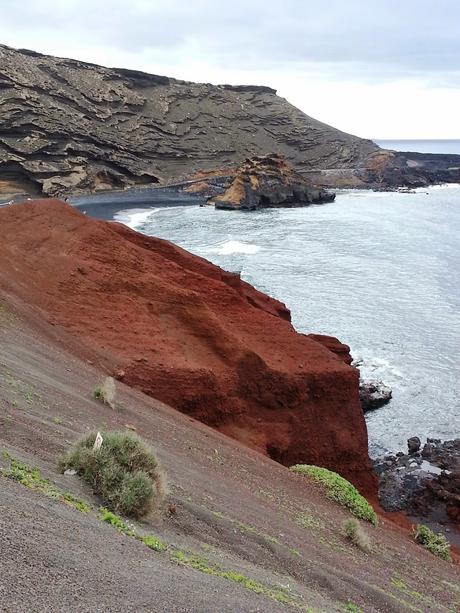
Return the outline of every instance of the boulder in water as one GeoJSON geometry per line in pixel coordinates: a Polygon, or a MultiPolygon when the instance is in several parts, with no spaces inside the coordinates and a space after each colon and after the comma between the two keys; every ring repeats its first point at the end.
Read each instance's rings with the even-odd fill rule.
{"type": "Polygon", "coordinates": [[[360,382],[360,388],[359,392],[361,405],[364,412],[372,411],[381,407],[388,403],[392,397],[392,390],[381,381],[373,380],[369,380],[360,382]]]}

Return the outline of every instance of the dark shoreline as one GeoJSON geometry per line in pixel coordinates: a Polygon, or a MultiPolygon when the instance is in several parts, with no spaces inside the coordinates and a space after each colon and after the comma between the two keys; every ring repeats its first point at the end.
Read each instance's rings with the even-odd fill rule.
{"type": "Polygon", "coordinates": [[[164,188],[158,188],[135,190],[129,190],[118,192],[107,192],[96,194],[72,197],[68,198],[69,203],[94,218],[109,221],[113,220],[116,214],[126,210],[137,209],[151,209],[163,207],[174,207],[189,206],[205,204],[206,200],[201,196],[192,194],[188,194],[177,190],[177,188],[166,187],[164,188]]]}

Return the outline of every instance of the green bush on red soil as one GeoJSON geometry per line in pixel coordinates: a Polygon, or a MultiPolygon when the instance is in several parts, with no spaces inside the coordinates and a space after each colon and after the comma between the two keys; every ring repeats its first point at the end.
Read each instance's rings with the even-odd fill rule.
{"type": "Polygon", "coordinates": [[[78,475],[91,485],[95,493],[99,495],[109,509],[127,516],[140,517],[151,511],[164,495],[164,478],[154,453],[136,434],[129,432],[110,431],[102,433],[103,441],[99,449],[94,448],[97,433],[93,432],[77,442],[69,452],[59,460],[60,470],[74,469],[78,475]]]}
{"type": "Polygon", "coordinates": [[[319,483],[324,489],[327,496],[341,505],[346,507],[358,518],[368,521],[373,525],[377,525],[378,521],[377,516],[373,508],[351,483],[336,473],[325,468],[312,465],[306,465],[300,464],[289,467],[291,471],[306,476],[319,483]]]}

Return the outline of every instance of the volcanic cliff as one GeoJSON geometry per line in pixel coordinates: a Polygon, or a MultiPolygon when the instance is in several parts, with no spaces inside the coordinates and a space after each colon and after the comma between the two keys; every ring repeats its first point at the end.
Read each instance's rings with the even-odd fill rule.
{"type": "Polygon", "coordinates": [[[0,46],[0,101],[2,112],[0,131],[0,193],[24,192],[50,195],[75,190],[122,187],[137,184],[145,185],[179,178],[196,170],[235,167],[247,157],[274,152],[282,154],[289,163],[300,169],[344,168],[355,167],[379,148],[373,143],[342,132],[309,117],[280,97],[270,87],[217,85],[192,83],[131,70],[106,68],[78,61],[52,57],[29,51],[0,46]]]}
{"type": "Polygon", "coordinates": [[[55,200],[41,200],[0,208],[0,288],[33,306],[50,322],[96,352],[102,362],[124,382],[135,387],[286,465],[302,462],[318,464],[337,470],[367,492],[375,492],[375,481],[367,451],[367,432],[359,402],[357,370],[345,363],[343,346],[325,338],[326,345],[336,348],[339,357],[320,342],[294,331],[285,306],[256,290],[239,278],[165,241],[136,233],[121,224],[98,221],[87,217],[70,206],[55,200]]]}

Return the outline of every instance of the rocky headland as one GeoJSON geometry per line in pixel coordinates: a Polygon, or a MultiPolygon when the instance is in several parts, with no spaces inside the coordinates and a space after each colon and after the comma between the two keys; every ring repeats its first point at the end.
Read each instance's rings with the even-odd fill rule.
{"type": "Polygon", "coordinates": [[[0,101],[2,109],[0,132],[0,200],[19,194],[46,196],[172,183],[199,174],[231,174],[247,158],[274,152],[283,156],[288,164],[316,185],[335,187],[369,187],[385,189],[402,185],[416,186],[445,181],[460,181],[460,156],[400,153],[382,150],[374,142],[347,134],[308,116],[279,96],[270,87],[218,85],[192,83],[132,70],[108,68],[74,60],[48,56],[32,51],[0,46],[0,101]]]}
{"type": "Polygon", "coordinates": [[[308,463],[325,466],[343,474],[364,492],[376,493],[376,479],[368,456],[366,427],[359,400],[359,372],[340,357],[340,342],[330,337],[310,337],[297,333],[292,326],[288,309],[240,279],[164,240],[143,236],[121,224],[98,221],[57,200],[40,200],[0,208],[0,287],[37,310],[46,320],[78,341],[80,347],[90,347],[113,376],[285,465],[308,463]]]}
{"type": "Polygon", "coordinates": [[[317,203],[332,202],[336,195],[326,191],[316,186],[296,172],[287,164],[282,156],[274,154],[247,159],[236,171],[234,178],[227,190],[223,194],[211,199],[217,209],[244,210],[253,210],[272,207],[291,207],[317,203]]]}

